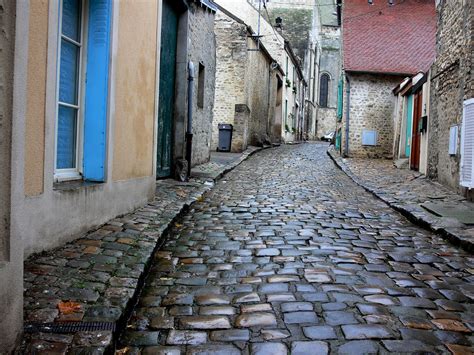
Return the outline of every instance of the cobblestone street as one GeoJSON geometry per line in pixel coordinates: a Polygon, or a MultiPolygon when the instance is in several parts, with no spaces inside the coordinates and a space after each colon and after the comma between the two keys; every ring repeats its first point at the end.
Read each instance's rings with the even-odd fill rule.
{"type": "Polygon", "coordinates": [[[421,352],[465,354],[472,353],[474,318],[474,258],[462,250],[452,246],[438,236],[416,226],[357,185],[335,166],[326,153],[327,144],[302,144],[265,150],[247,160],[227,175],[175,225],[163,247],[155,254],[152,268],[134,313],[120,339],[119,349],[126,354],[177,354],[181,353],[266,354],[386,353],[421,352]]]}

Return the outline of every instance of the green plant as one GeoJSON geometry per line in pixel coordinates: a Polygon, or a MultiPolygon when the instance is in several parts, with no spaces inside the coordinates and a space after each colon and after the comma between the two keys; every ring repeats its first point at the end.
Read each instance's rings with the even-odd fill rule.
{"type": "Polygon", "coordinates": [[[292,131],[293,134],[296,133],[296,130],[293,126],[292,131]]]}
{"type": "Polygon", "coordinates": [[[293,93],[295,93],[296,95],[297,91],[297,87],[295,86],[293,86],[293,93]]]}
{"type": "Polygon", "coordinates": [[[291,81],[288,79],[286,79],[286,85],[287,87],[291,87],[291,81]]]}
{"type": "Polygon", "coordinates": [[[285,125],[285,131],[288,132],[290,131],[289,127],[286,123],[285,125]]]}

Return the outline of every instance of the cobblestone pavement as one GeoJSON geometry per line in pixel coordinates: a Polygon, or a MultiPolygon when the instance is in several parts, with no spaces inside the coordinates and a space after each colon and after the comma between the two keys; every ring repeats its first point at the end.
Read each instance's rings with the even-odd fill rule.
{"type": "Polygon", "coordinates": [[[27,328],[32,334],[27,333],[18,352],[41,354],[89,353],[100,354],[113,344],[113,333],[110,329],[126,317],[137,290],[145,275],[153,255],[153,251],[177,216],[198,200],[214,185],[213,180],[242,162],[260,148],[250,147],[246,152],[233,156],[231,160],[222,159],[199,166],[194,169],[196,177],[189,182],[183,183],[170,179],[157,181],[155,200],[131,213],[114,219],[99,228],[90,231],[80,238],[54,250],[31,256],[25,261],[24,282],[24,317],[27,328]],[[64,334],[53,334],[43,327],[46,323],[62,324],[76,322],[80,325],[92,322],[107,323],[108,330],[87,331],[69,330],[64,334]]]}
{"type": "Polygon", "coordinates": [[[474,209],[474,204],[437,182],[430,180],[420,173],[407,169],[397,169],[393,164],[393,160],[379,159],[363,159],[357,158],[343,159],[330,148],[329,153],[339,167],[357,183],[405,215],[434,231],[443,234],[446,238],[470,251],[474,251],[474,228],[470,225],[465,225],[454,218],[440,217],[431,213],[420,205],[426,203],[444,204],[462,206],[470,210],[474,209]]]}
{"type": "Polygon", "coordinates": [[[213,354],[264,354],[389,353],[444,353],[469,354],[472,350],[474,319],[474,257],[450,245],[438,236],[417,227],[357,185],[335,166],[326,153],[327,145],[303,144],[264,151],[240,165],[222,180],[175,225],[166,243],[154,256],[154,262],[137,306],[121,338],[120,354],[213,354]]]}

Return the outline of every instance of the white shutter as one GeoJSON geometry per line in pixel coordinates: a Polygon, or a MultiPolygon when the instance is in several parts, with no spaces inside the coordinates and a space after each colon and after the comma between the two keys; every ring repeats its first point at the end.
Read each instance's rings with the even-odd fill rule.
{"type": "Polygon", "coordinates": [[[460,183],[462,187],[474,188],[474,114],[474,98],[465,101],[464,104],[461,137],[461,160],[460,183]]]}

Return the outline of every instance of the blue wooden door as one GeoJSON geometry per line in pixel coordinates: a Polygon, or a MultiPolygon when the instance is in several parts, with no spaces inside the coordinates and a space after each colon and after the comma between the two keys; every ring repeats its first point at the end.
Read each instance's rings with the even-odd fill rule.
{"type": "Polygon", "coordinates": [[[157,163],[157,177],[167,177],[171,175],[172,155],[172,143],[173,145],[172,133],[174,113],[175,89],[176,61],[177,34],[178,26],[178,13],[172,6],[170,1],[165,0],[163,3],[161,39],[160,58],[159,106],[158,119],[157,163]]]}

